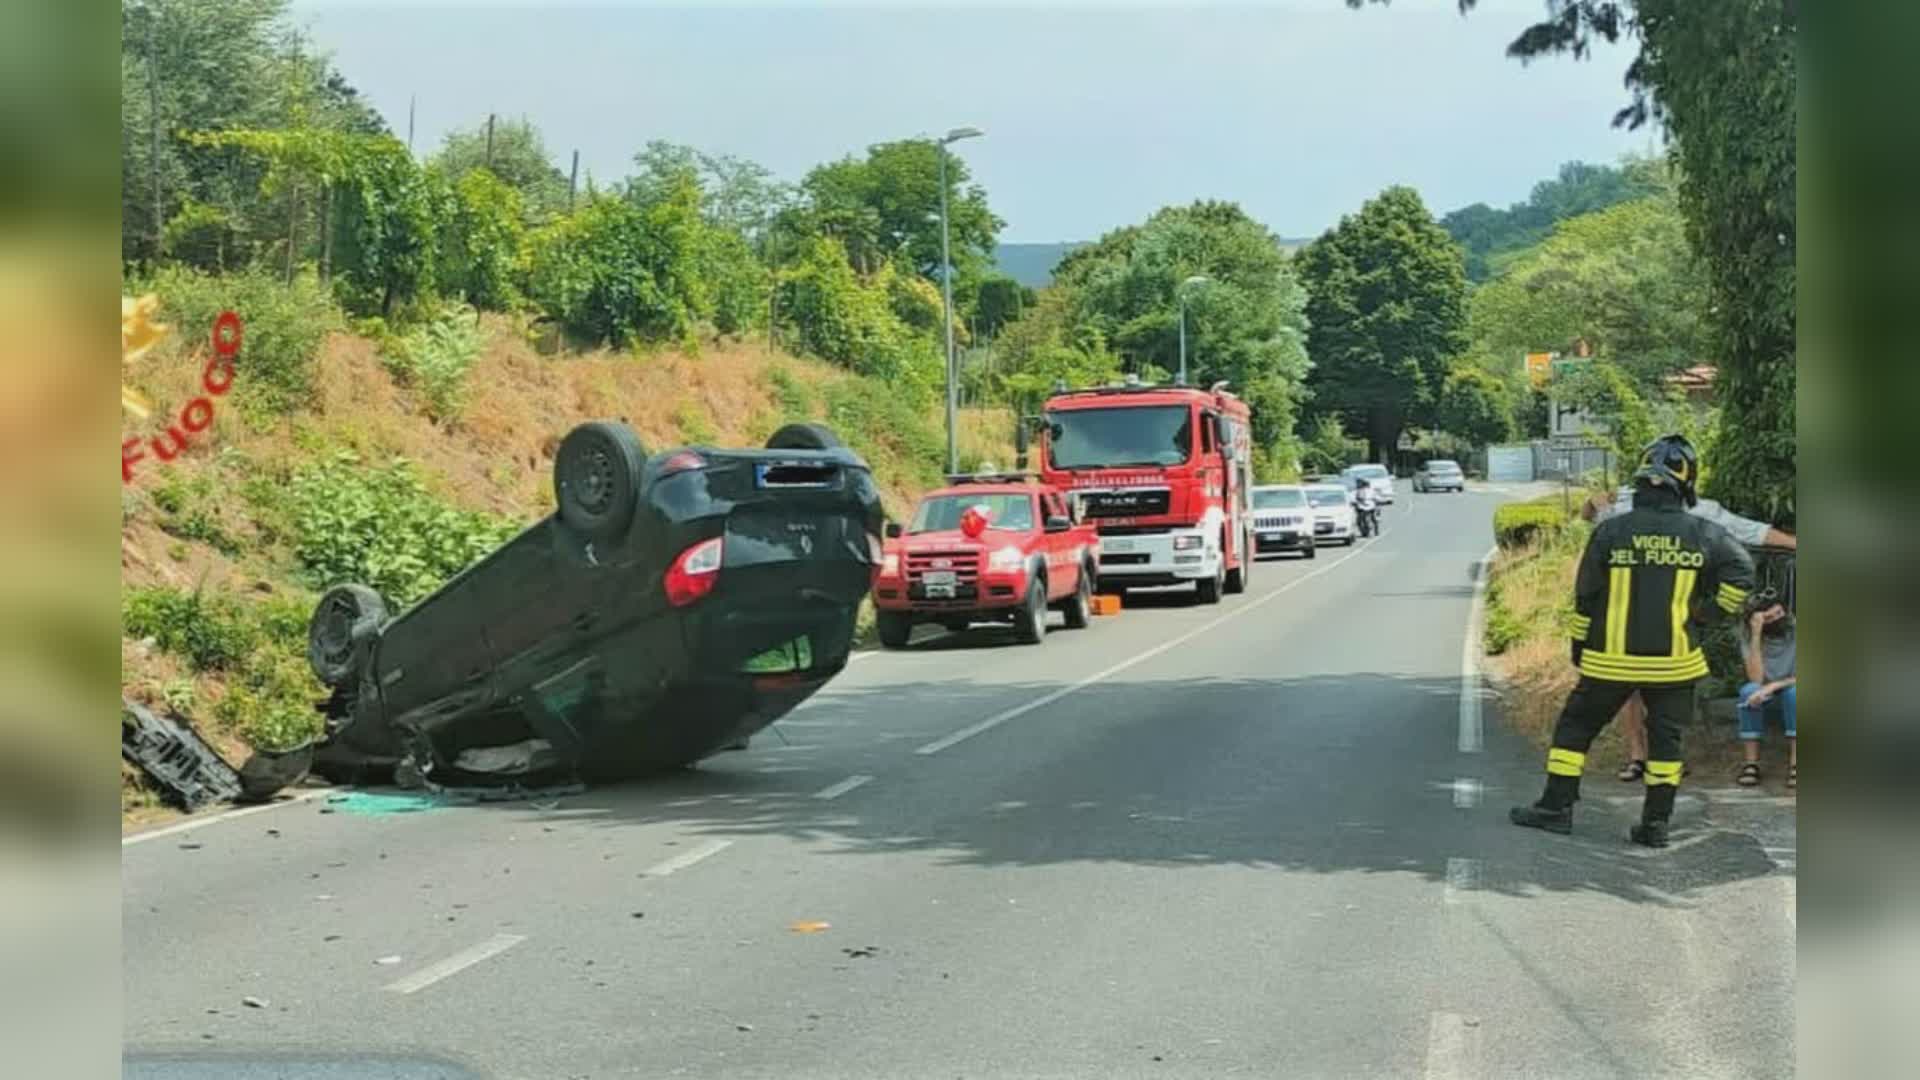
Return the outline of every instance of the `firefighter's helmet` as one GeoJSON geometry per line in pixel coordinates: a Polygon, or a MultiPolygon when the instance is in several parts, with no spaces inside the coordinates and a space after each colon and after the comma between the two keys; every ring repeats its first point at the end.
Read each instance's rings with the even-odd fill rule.
{"type": "Polygon", "coordinates": [[[1640,466],[1634,475],[1635,484],[1670,487],[1690,507],[1697,503],[1696,483],[1698,479],[1699,463],[1697,453],[1683,434],[1669,434],[1661,437],[1650,443],[1643,453],[1640,466]]]}

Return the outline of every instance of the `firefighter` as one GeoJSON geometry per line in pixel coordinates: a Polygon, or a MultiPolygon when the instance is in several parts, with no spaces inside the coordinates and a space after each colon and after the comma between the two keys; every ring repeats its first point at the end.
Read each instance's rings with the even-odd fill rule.
{"type": "Polygon", "coordinates": [[[1572,658],[1581,675],[1557,722],[1547,760],[1545,791],[1536,803],[1511,809],[1513,824],[1568,834],[1589,744],[1636,691],[1649,710],[1649,752],[1641,823],[1630,830],[1630,840],[1649,847],[1666,847],[1669,822],[1682,773],[1681,742],[1683,726],[1692,716],[1695,683],[1708,673],[1707,662],[1692,628],[1692,602],[1710,600],[1728,616],[1741,612],[1754,583],[1754,565],[1744,548],[1719,526],[1686,511],[1695,504],[1699,463],[1693,448],[1682,435],[1667,435],[1650,443],[1634,476],[1633,510],[1597,525],[1581,559],[1571,620],[1572,658]]]}

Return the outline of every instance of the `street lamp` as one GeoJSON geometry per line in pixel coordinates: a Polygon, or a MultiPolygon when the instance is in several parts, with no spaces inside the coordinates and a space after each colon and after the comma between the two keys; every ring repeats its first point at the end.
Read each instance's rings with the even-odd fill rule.
{"type": "Polygon", "coordinates": [[[939,154],[939,179],[942,252],[943,318],[945,326],[947,452],[947,473],[952,474],[958,472],[956,430],[957,396],[957,374],[953,328],[953,309],[946,172],[947,145],[965,139],[984,135],[978,128],[962,126],[953,129],[936,141],[939,154]]]}
{"type": "Polygon", "coordinates": [[[1186,290],[1192,286],[1208,283],[1210,279],[1203,275],[1194,275],[1185,279],[1176,290],[1179,302],[1179,366],[1178,383],[1184,386],[1187,382],[1186,313],[1186,290]]]}

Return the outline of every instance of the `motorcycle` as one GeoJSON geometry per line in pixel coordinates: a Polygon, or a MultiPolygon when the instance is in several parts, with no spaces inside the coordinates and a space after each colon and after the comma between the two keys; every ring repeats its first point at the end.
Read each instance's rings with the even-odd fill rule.
{"type": "Polygon", "coordinates": [[[1359,533],[1362,538],[1371,538],[1380,532],[1379,509],[1376,505],[1372,507],[1364,507],[1356,506],[1355,511],[1356,521],[1359,533]]]}

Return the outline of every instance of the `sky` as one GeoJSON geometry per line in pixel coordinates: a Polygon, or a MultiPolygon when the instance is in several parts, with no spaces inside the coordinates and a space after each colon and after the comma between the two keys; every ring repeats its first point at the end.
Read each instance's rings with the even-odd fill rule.
{"type": "Polygon", "coordinates": [[[295,0],[294,18],[405,139],[410,99],[415,101],[415,150],[426,155],[448,130],[483,124],[488,112],[534,121],[563,172],[578,148],[584,177],[621,178],[644,143],[657,138],[755,160],[786,179],[879,142],[975,126],[987,134],[954,146],[1004,222],[1001,242],[1087,241],[1167,205],[1202,198],[1234,200],[1283,237],[1313,237],[1389,184],[1413,185],[1437,215],[1477,201],[1506,207],[1568,160],[1607,161],[1657,149],[1657,135],[1612,129],[1631,46],[1600,47],[1584,62],[1561,56],[1524,65],[1503,55],[1508,41],[1546,10],[1545,0],[1487,0],[1463,18],[1452,0],[1407,0],[1351,11],[1339,0],[1283,0],[1235,5],[1062,2],[1021,5],[989,0],[962,7],[896,3],[711,2],[697,6],[608,1],[560,6],[468,0],[373,4],[362,0],[295,0]]]}

